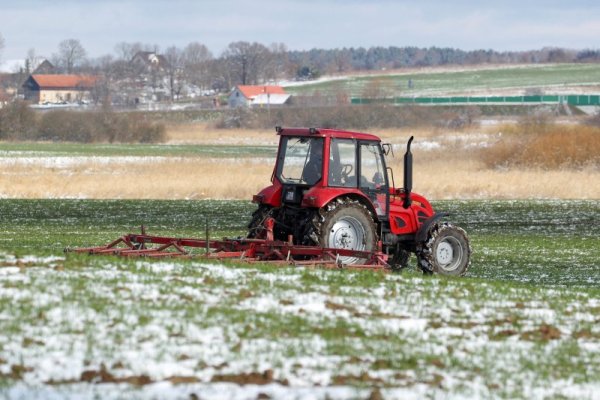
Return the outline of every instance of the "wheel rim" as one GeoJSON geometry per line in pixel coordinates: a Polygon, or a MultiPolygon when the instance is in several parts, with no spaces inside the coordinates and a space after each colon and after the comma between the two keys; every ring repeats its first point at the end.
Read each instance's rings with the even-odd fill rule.
{"type": "Polygon", "coordinates": [[[455,271],[460,265],[463,258],[463,249],[458,239],[449,236],[444,238],[438,245],[435,252],[436,261],[440,268],[446,271],[455,271]]]}
{"type": "MultiPolygon", "coordinates": [[[[365,238],[366,234],[364,226],[356,219],[352,217],[346,216],[335,222],[331,229],[328,241],[328,247],[333,248],[340,248],[354,250],[365,250],[365,238]]],[[[349,257],[340,257],[340,261],[349,264],[354,263],[359,259],[355,257],[349,257]]]]}

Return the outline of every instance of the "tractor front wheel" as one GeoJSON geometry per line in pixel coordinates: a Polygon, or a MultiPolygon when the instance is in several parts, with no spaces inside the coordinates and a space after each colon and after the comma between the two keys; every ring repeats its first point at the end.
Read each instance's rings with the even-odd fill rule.
{"type": "MultiPolygon", "coordinates": [[[[338,199],[328,205],[316,215],[313,221],[313,230],[318,238],[318,245],[329,248],[339,248],[370,252],[376,251],[377,241],[376,227],[371,214],[367,208],[358,201],[338,199]]],[[[345,264],[362,264],[368,260],[362,258],[345,256],[347,257],[340,257],[340,261],[345,264]]]]}
{"type": "Polygon", "coordinates": [[[417,255],[419,267],[426,273],[437,273],[447,275],[465,275],[470,264],[471,248],[466,232],[460,228],[448,223],[435,224],[429,232],[428,237],[425,242],[417,244],[417,255]]]}

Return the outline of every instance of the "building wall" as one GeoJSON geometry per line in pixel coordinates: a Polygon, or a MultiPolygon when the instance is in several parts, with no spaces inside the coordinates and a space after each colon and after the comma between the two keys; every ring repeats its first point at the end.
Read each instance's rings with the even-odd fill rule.
{"type": "Polygon", "coordinates": [[[229,107],[233,108],[240,107],[248,107],[250,104],[250,100],[248,99],[236,88],[231,94],[229,97],[228,102],[229,107]]]}
{"type": "Polygon", "coordinates": [[[38,103],[57,103],[65,101],[68,102],[75,102],[83,100],[89,100],[90,96],[90,92],[83,90],[45,90],[43,89],[39,91],[38,103]]]}

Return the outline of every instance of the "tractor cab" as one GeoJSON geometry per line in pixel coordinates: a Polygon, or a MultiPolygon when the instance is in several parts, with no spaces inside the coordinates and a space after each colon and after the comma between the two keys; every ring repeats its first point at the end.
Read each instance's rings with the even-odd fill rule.
{"type": "Polygon", "coordinates": [[[367,134],[321,129],[287,129],[278,131],[281,137],[274,177],[275,186],[281,185],[281,203],[306,207],[321,207],[340,195],[345,195],[368,199],[373,211],[381,219],[386,219],[389,202],[389,187],[384,159],[379,138],[367,134]]]}

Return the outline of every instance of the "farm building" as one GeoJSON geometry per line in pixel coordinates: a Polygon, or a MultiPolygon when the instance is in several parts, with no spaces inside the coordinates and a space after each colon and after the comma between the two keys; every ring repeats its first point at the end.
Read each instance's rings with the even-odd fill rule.
{"type": "Polygon", "coordinates": [[[23,85],[25,100],[40,104],[49,103],[78,102],[85,101],[90,99],[92,90],[95,88],[99,78],[94,76],[74,75],[50,75],[34,74],[29,77],[23,85]]]}
{"type": "Polygon", "coordinates": [[[132,64],[137,67],[148,72],[155,70],[165,70],[169,68],[170,64],[163,55],[156,54],[155,52],[140,51],[135,54],[131,61],[132,64]]]}
{"type": "Polygon", "coordinates": [[[229,106],[233,108],[238,107],[281,106],[288,103],[291,95],[286,93],[282,86],[270,86],[258,85],[254,86],[248,85],[237,85],[230,95],[228,101],[229,106]]]}

